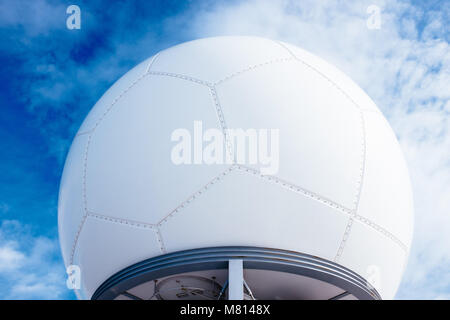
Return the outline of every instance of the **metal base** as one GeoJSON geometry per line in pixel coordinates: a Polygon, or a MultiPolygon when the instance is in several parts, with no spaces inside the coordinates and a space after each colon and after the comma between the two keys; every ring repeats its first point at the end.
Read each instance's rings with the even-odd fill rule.
{"type": "Polygon", "coordinates": [[[161,288],[170,288],[162,284],[171,282],[170,278],[175,281],[186,282],[185,289],[180,289],[191,292],[189,288],[197,287],[205,298],[214,299],[220,287],[224,288],[228,283],[228,299],[244,299],[244,293],[243,284],[247,291],[246,298],[251,287],[255,298],[272,299],[345,299],[349,298],[369,300],[380,299],[379,294],[366,280],[352,271],[333,262],[313,256],[296,252],[276,249],[253,247],[234,247],[214,247],[181,251],[163,255],[148,259],[126,268],[112,276],[101,285],[92,296],[92,300],[119,299],[147,299],[151,298],[176,299],[180,297],[187,299],[197,299],[202,296],[179,295],[166,293],[161,296],[161,288]],[[139,294],[143,291],[153,290],[152,295],[139,294]],[[198,277],[195,282],[192,277],[198,277]],[[208,291],[208,286],[213,289],[208,291]]]}

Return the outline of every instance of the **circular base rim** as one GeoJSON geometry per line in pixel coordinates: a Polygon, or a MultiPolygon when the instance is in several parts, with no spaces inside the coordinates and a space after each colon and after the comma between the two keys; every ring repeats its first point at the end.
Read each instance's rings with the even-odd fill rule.
{"type": "Polygon", "coordinates": [[[270,270],[284,272],[308,277],[326,282],[336,286],[344,290],[360,300],[381,300],[380,294],[366,280],[356,273],[334,262],[307,254],[285,250],[267,248],[238,246],[227,246],[225,247],[214,247],[186,250],[161,255],[147,259],[123,269],[110,277],[97,289],[91,298],[93,300],[112,300],[122,293],[134,287],[146,282],[181,273],[218,269],[227,269],[229,259],[242,259],[244,269],[270,270]]]}

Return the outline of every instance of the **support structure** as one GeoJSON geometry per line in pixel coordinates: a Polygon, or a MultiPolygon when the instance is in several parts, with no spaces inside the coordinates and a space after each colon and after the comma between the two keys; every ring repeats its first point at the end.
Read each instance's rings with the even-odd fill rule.
{"type": "Polygon", "coordinates": [[[243,270],[243,259],[231,259],[228,263],[228,300],[243,300],[244,287],[243,270]]]}

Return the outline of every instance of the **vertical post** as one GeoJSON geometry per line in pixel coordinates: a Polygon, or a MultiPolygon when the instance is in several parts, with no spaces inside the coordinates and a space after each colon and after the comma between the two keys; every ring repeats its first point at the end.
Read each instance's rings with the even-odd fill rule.
{"type": "Polygon", "coordinates": [[[233,259],[229,261],[228,274],[228,300],[243,300],[244,285],[243,284],[243,259],[233,259]]]}

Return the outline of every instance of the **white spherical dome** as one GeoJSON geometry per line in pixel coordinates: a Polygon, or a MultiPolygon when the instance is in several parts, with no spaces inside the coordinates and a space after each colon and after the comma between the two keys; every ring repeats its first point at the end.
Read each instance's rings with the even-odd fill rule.
{"type": "Polygon", "coordinates": [[[219,37],[192,41],[167,49],[141,63],[118,80],[99,100],[82,125],[74,140],[67,158],[61,183],[58,212],[60,240],[65,264],[81,267],[81,289],[77,291],[80,298],[91,298],[96,289],[112,275],[133,264],[162,254],[197,248],[227,246],[250,246],[288,250],[307,254],[334,262],[351,270],[370,282],[384,299],[393,298],[401,279],[410,247],[413,225],[412,197],[407,168],[395,136],[384,117],[369,97],[343,73],[317,57],[292,45],[255,37],[219,37]],[[175,164],[170,157],[176,143],[171,140],[174,130],[182,128],[192,132],[199,120],[204,129],[279,129],[278,164],[276,173],[265,174],[260,164],[175,164]]]}

